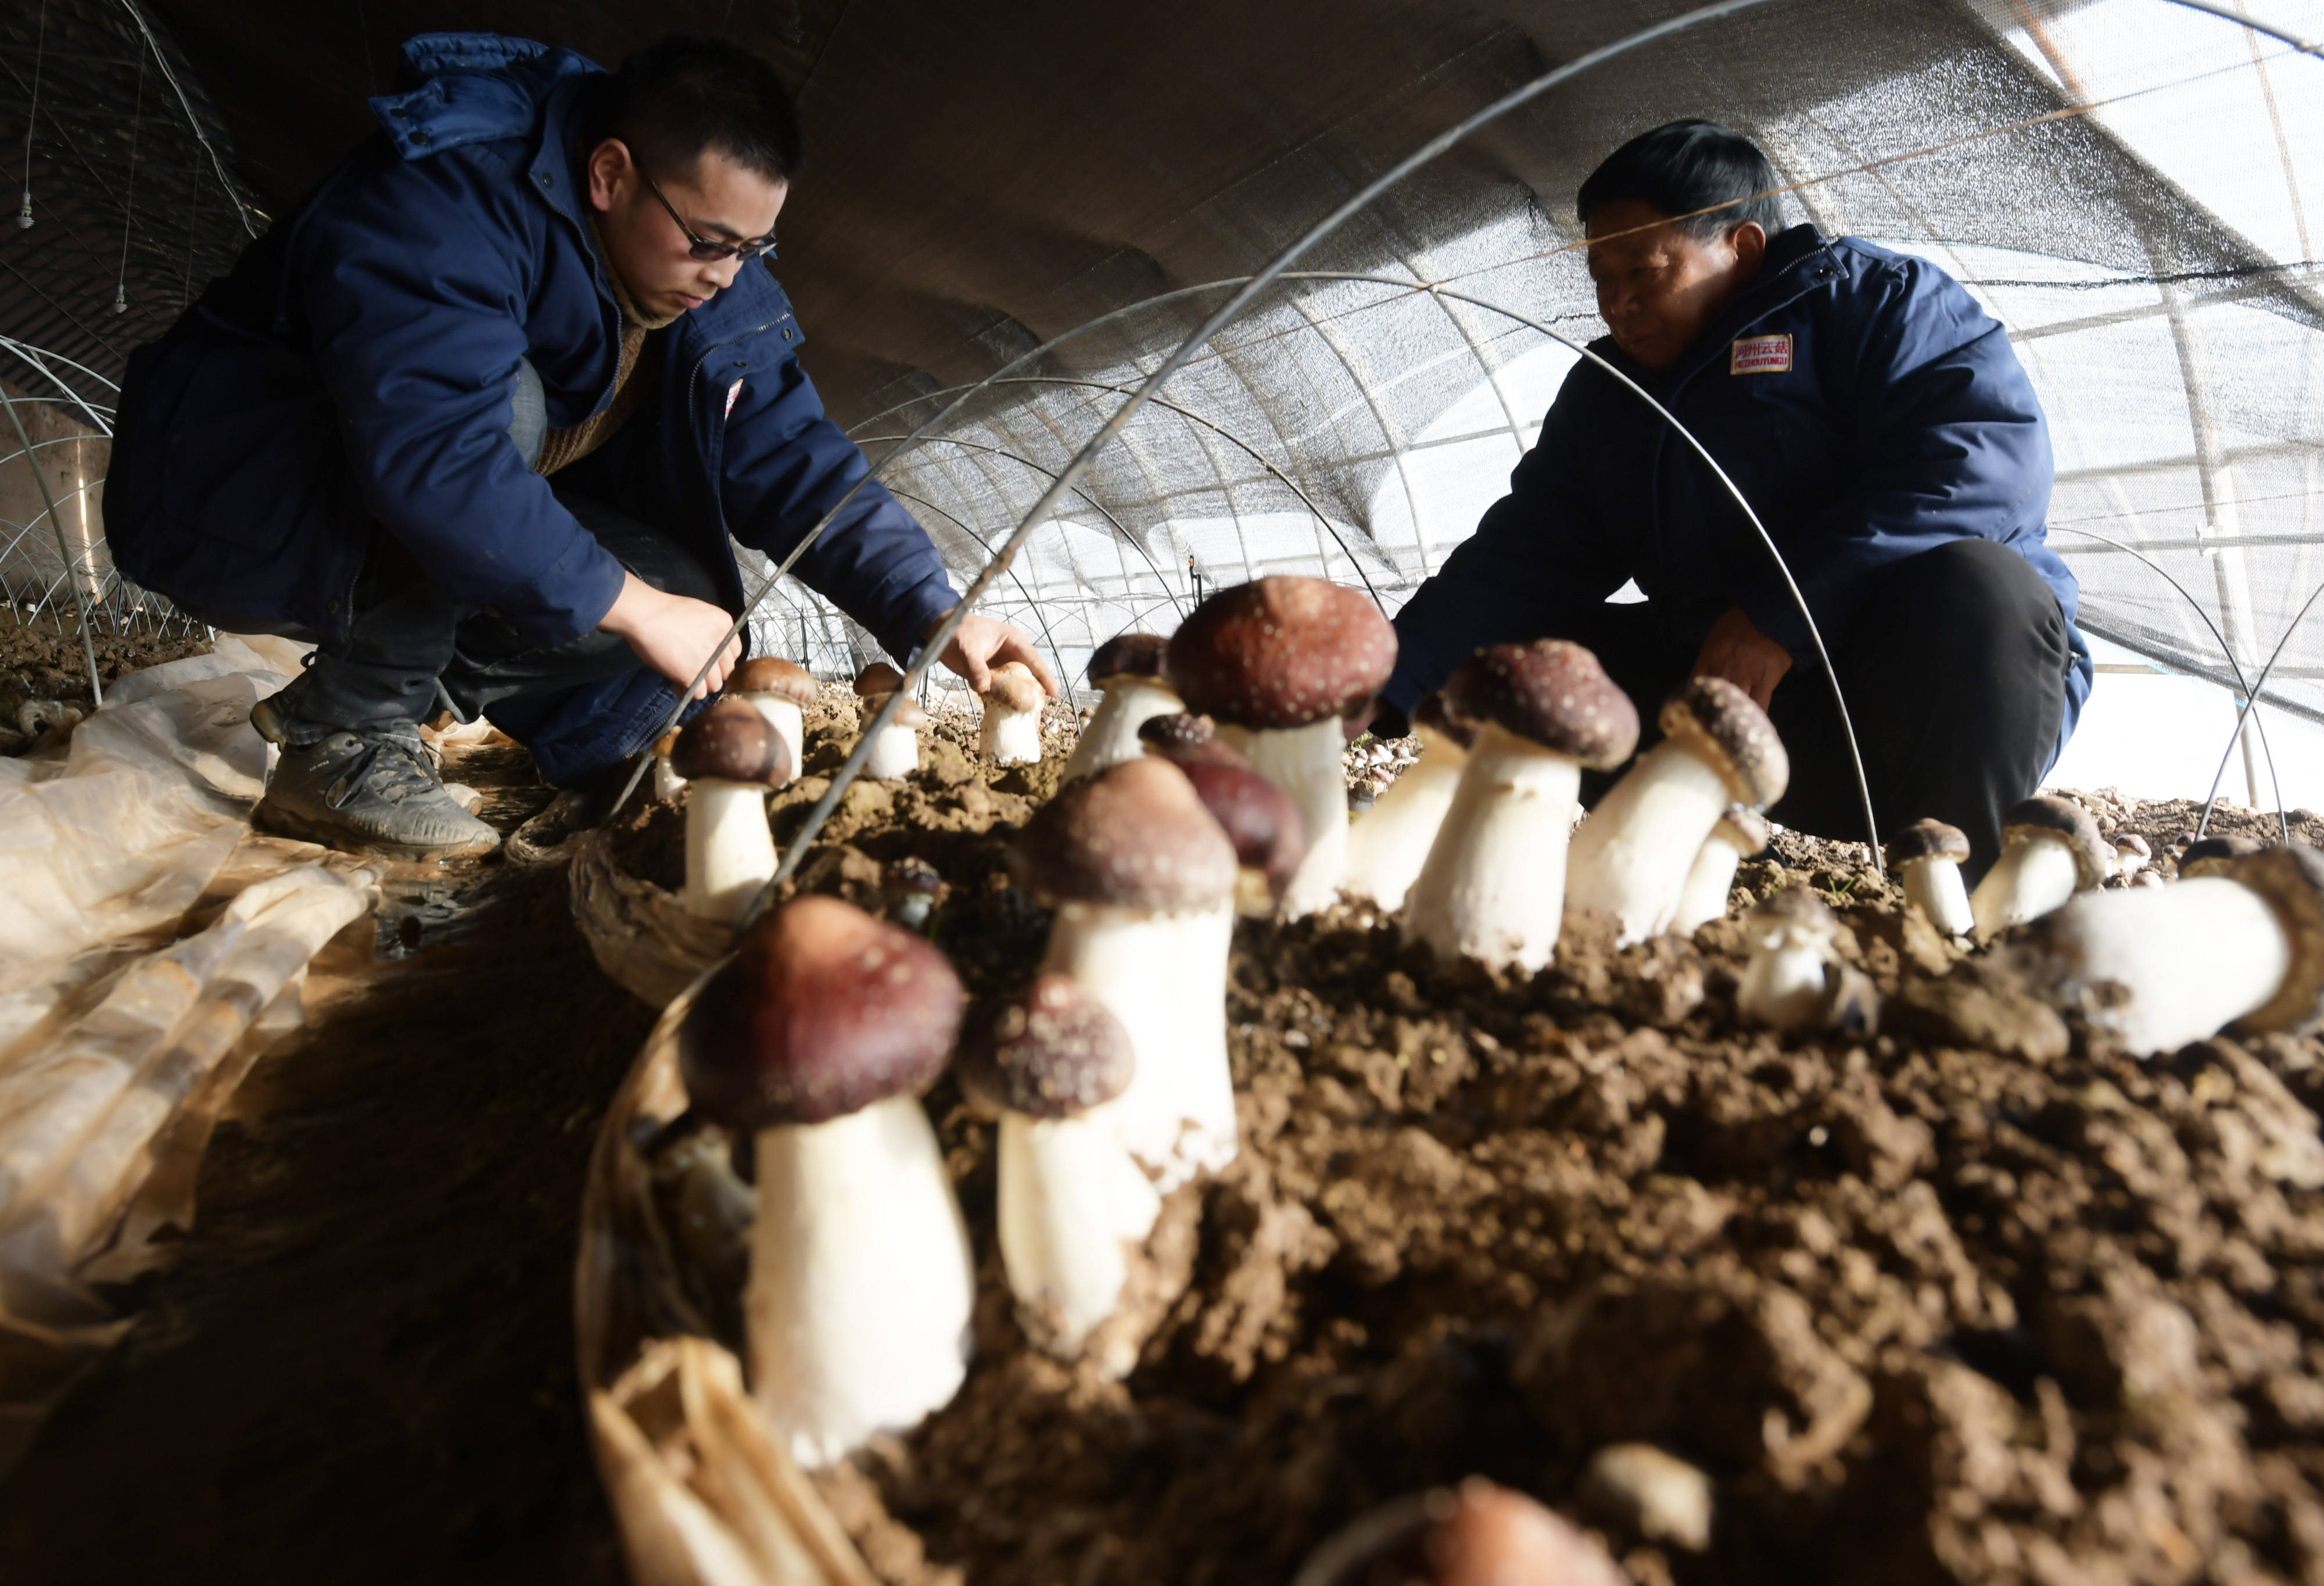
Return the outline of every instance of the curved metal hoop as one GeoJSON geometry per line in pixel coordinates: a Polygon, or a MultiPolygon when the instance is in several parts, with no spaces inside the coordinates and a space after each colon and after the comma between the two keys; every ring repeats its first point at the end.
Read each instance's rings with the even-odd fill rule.
{"type": "MultiPolygon", "coordinates": [[[[2263,688],[2291,640],[2319,598],[2324,598],[2324,584],[2320,584],[2308,598],[2289,624],[2264,665],[2251,691],[2247,695],[2250,709],[2255,709],[2258,701],[2258,689],[2263,688]]],[[[2206,832],[2228,758],[2232,756],[2236,739],[2232,737],[2216,773],[2197,831],[2199,839],[2206,832]]],[[[2290,841],[2288,818],[2284,815],[2281,781],[2276,784],[2279,819],[2286,843],[2290,841]]],[[[2271,778],[2275,775],[2272,756],[2270,761],[2271,778]]],[[[2242,723],[2239,719],[2236,737],[2240,737],[2242,723]]]]}
{"type": "MultiPolygon", "coordinates": [[[[1065,692],[1066,704],[1077,707],[1077,698],[1069,680],[1063,658],[1040,603],[1012,570],[1010,574],[1035,616],[1051,651],[1058,679],[1065,692]]],[[[890,489],[899,499],[923,506],[941,515],[990,553],[991,548],[986,541],[955,515],[921,496],[890,489]]]]}

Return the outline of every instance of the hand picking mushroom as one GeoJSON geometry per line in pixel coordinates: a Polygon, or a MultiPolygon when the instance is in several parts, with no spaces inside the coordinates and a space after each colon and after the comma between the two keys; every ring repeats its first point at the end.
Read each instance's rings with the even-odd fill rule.
{"type": "Polygon", "coordinates": [[[1041,722],[1047,695],[1030,669],[1022,663],[1011,661],[991,669],[989,686],[980,696],[984,706],[980,741],[981,752],[999,765],[1037,764],[1042,759],[1041,722]]]}
{"type": "Polygon", "coordinates": [[[2079,804],[2053,795],[2037,794],[2014,806],[2004,819],[2004,853],[1970,895],[1976,941],[1981,946],[2008,928],[2041,916],[2063,904],[2073,894],[2098,886],[2113,858],[2090,816],[2079,804]]]}
{"type": "Polygon", "coordinates": [[[1566,904],[1576,911],[1599,913],[1617,923],[1620,946],[1647,939],[1669,928],[1689,869],[1709,832],[1731,802],[1760,808],[1780,800],[1788,782],[1788,758],[1772,724],[1746,691],[1722,678],[1692,678],[1664,704],[1657,721],[1665,737],[1637,763],[1594,808],[1572,838],[1566,904]]]}
{"type": "Polygon", "coordinates": [[[1283,901],[1285,914],[1298,918],[1332,902],[1345,872],[1349,804],[1342,765],[1344,714],[1364,708],[1387,681],[1397,657],[1395,631],[1368,598],[1320,579],[1273,576],[1219,591],[1197,607],[1169,641],[1167,671],[1190,710],[1207,713],[1218,722],[1220,736],[1246,756],[1252,769],[1290,794],[1305,824],[1308,851],[1283,901]]]}
{"type": "MultiPolygon", "coordinates": [[[[896,717],[880,734],[864,765],[863,774],[879,781],[907,776],[918,768],[918,743],[916,728],[927,725],[926,712],[908,698],[903,700],[896,717]]],[[[866,723],[904,683],[903,675],[884,663],[872,663],[856,678],[855,691],[864,703],[866,723]]]]}
{"type": "Polygon", "coordinates": [[[1453,1489],[1437,1489],[1391,1502],[1357,1519],[1325,1541],[1303,1565],[1292,1586],[1625,1586],[1628,1579],[1598,1544],[1577,1527],[1528,1497],[1473,1476],[1453,1489]]]}
{"type": "MultiPolygon", "coordinates": [[[[1021,1324],[1037,1344],[1065,1359],[1076,1358],[1119,1307],[1129,1273],[1128,1250],[1146,1239],[1160,1212],[1160,1197],[1105,1122],[1089,1118],[1090,1110],[1118,1097],[1129,1083],[1136,1062],[1129,1035],[1113,1015],[1068,977],[1048,973],[1004,1005],[964,1048],[959,1076],[969,1096],[1001,1113],[997,1155],[999,1241],[1021,1324]]],[[[1109,1379],[1125,1376],[1136,1359],[1135,1340],[1105,1340],[1099,1366],[1109,1379]]]]}
{"type": "Polygon", "coordinates": [[[1726,915],[1733,879],[1741,860],[1764,850],[1769,839],[1769,822],[1748,806],[1733,803],[1712,828],[1686,877],[1669,929],[1688,936],[1702,924],[1726,915]]]}
{"type": "Polygon", "coordinates": [[[2091,1025],[2111,1031],[2134,1055],[2170,1052],[2237,1023],[2255,1032],[2293,1030],[2315,1019],[2324,1003],[2324,852],[2301,843],[2223,861],[2224,867],[2165,886],[2086,893],[2036,922],[2016,953],[2019,967],[2045,999],[2062,1008],[2079,1008],[2091,1025]]]}
{"type": "Polygon", "coordinates": [[[828,1465],[878,1433],[905,1432],[950,1400],[964,1376],[974,1285],[970,1247],[939,1146],[918,1098],[944,1069],[963,1013],[964,991],[945,956],[919,938],[833,898],[808,895],[768,915],[742,938],[734,956],[704,984],[678,1034],[680,1069],[694,1108],[730,1130],[754,1135],[757,1199],[744,1304],[753,1393],[792,1456],[807,1467],[828,1465]]]}
{"type": "Polygon", "coordinates": [[[1446,717],[1440,694],[1430,694],[1412,713],[1412,729],[1424,747],[1420,756],[1378,796],[1370,812],[1351,827],[1346,888],[1353,895],[1369,898],[1385,913],[1399,909],[1425,859],[1460,780],[1475,731],[1446,717]]]}
{"type": "Polygon", "coordinates": [[[1305,848],[1304,822],[1297,808],[1282,790],[1229,756],[1222,745],[1176,762],[1235,848],[1239,868],[1236,895],[1236,912],[1246,916],[1263,917],[1274,914],[1303,858],[1305,848]]]}
{"type": "Polygon", "coordinates": [[[1969,936],[1974,927],[1974,916],[1959,867],[1971,853],[1968,839],[1960,830],[1929,817],[1912,823],[1890,837],[1886,846],[1886,863],[1898,877],[1909,902],[1919,906],[1938,932],[1951,937],[1969,936]]]}
{"type": "Polygon", "coordinates": [[[768,790],[788,781],[793,770],[785,743],[757,710],[738,700],[720,700],[680,732],[671,756],[672,769],[691,783],[686,814],[687,880],[682,899],[687,914],[735,923],[778,867],[765,803],[768,790]]]}
{"type": "Polygon", "coordinates": [[[1037,812],[1015,843],[1024,881],[1056,909],[1041,970],[1069,976],[1113,1013],[1131,1036],[1136,1072],[1124,1094],[1103,1107],[1106,1122],[1167,1192],[1202,1171],[1222,1169],[1238,1150],[1234,1098],[1225,1044],[1225,991],[1237,869],[1234,848],[1179,767],[1149,755],[1068,784],[1037,812]]]}
{"type": "Polygon", "coordinates": [[[1160,635],[1135,632],[1119,635],[1097,648],[1086,671],[1090,682],[1102,691],[1102,700],[1085,727],[1062,773],[1062,781],[1073,781],[1142,753],[1138,728],[1148,719],[1184,710],[1179,697],[1166,680],[1163,670],[1167,641],[1160,635]]]}
{"type": "Polygon", "coordinates": [[[655,762],[653,785],[654,797],[660,802],[676,803],[686,784],[686,779],[678,775],[671,767],[671,758],[679,733],[674,728],[657,741],[654,749],[655,762]]]}
{"type": "Polygon", "coordinates": [[[817,700],[817,688],[811,673],[796,663],[779,657],[755,657],[742,663],[729,678],[725,690],[755,707],[785,740],[795,776],[805,759],[803,709],[817,700]]]}
{"type": "Polygon", "coordinates": [[[2230,870],[2236,861],[2262,851],[2263,845],[2255,839],[2242,835],[2216,834],[2190,843],[2179,858],[2178,870],[2181,879],[2224,874],[2230,870]]]}
{"type": "Polygon", "coordinates": [[[1875,1012],[1869,983],[1839,959],[1834,944],[1842,927],[1829,907],[1805,888],[1791,888],[1766,898],[1748,915],[1746,930],[1752,951],[1736,992],[1736,1009],[1742,1018],[1789,1032],[1817,1028],[1863,1028],[1872,1024],[1875,1012]]]}
{"type": "Polygon", "coordinates": [[[1536,971],[1547,964],[1561,931],[1565,894],[1565,857],[1583,768],[1618,765],[1632,752],[1637,733],[1636,708],[1586,648],[1563,640],[1488,646],[1456,669],[1441,691],[1446,718],[1474,726],[1474,739],[1448,811],[1404,904],[1406,938],[1427,942],[1443,959],[1468,955],[1494,967],[1536,971]]]}

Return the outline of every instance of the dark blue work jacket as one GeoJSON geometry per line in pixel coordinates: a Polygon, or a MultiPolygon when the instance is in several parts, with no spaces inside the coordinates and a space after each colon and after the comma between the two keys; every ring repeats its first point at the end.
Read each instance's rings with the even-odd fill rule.
{"type": "MultiPolygon", "coordinates": [[[[420,87],[371,102],[383,127],[161,339],[133,356],[107,494],[107,534],[121,568],[217,623],[271,631],[341,632],[374,524],[400,540],[460,604],[493,610],[530,640],[555,646],[595,628],[622,587],[622,569],[525,465],[508,435],[518,360],[540,371],[551,426],[575,425],[611,402],[620,322],[609,280],[586,222],[579,144],[583,97],[603,72],[579,54],[489,34],[438,34],[410,40],[404,55],[420,87]]],[[[786,294],[765,265],[750,263],[729,287],[654,339],[656,394],[626,428],[621,506],[678,540],[710,570],[736,611],[744,593],[727,536],[779,559],[868,468],[861,451],[826,415],[797,356],[803,339],[786,294]]],[[[876,481],[863,487],[795,570],[902,658],[956,598],[925,531],[876,481]]],[[[646,672],[493,708],[493,719],[530,745],[552,781],[574,780],[635,747],[677,697],[667,682],[646,672]]]]}
{"type": "MultiPolygon", "coordinates": [[[[1963,536],[1996,540],[2019,552],[2053,590],[2072,634],[2061,748],[2090,691],[2093,662],[2077,629],[2078,581],[2044,540],[2053,468],[2044,415],[2001,326],[1941,268],[1847,237],[1827,242],[1804,225],[1772,238],[1761,273],[1674,366],[1649,372],[1604,338],[1591,346],[1683,422],[1738,486],[1778,544],[1829,645],[1844,630],[1866,573],[1963,536]]],[[[1560,607],[1601,600],[1630,579],[1684,629],[1736,605],[1804,666],[1816,664],[1805,625],[1757,533],[1714,475],[1659,414],[1586,359],[1571,371],[1504,496],[1397,617],[1400,657],[1386,697],[1406,711],[1480,645],[1538,636],[1560,607]]]]}

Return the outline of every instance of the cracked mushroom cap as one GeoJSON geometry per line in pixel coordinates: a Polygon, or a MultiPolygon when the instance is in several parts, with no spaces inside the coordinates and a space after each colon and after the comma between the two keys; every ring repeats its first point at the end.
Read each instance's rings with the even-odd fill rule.
{"type": "Polygon", "coordinates": [[[959,1066],[960,1083],[971,1098],[986,1107],[1042,1119],[1067,1118],[1120,1096],[1135,1072],[1135,1055],[1128,1033],[1118,1018],[1068,975],[1051,973],[1039,976],[1021,993],[1007,1000],[964,1042],[959,1066]]]}
{"type": "Polygon", "coordinates": [[[1477,728],[1489,722],[1539,746],[1595,769],[1608,769],[1627,760],[1635,747],[1640,728],[1635,706],[1587,648],[1566,640],[1544,639],[1523,645],[1497,645],[1481,649],[1454,671],[1439,693],[1444,717],[1477,728]]]}
{"type": "Polygon", "coordinates": [[[1238,751],[1215,738],[1215,725],[1210,717],[1189,712],[1174,712],[1149,718],[1139,725],[1137,735],[1150,751],[1183,765],[1191,762],[1205,761],[1235,765],[1247,765],[1246,758],[1238,751]]]}
{"type": "Polygon", "coordinates": [[[1162,912],[1214,908],[1232,898],[1238,866],[1234,847],[1180,767],[1157,756],[1122,762],[1070,784],[1038,811],[1015,842],[1020,873],[1030,888],[1054,903],[1078,902],[1162,912]]]}
{"type": "Polygon", "coordinates": [[[1263,875],[1271,898],[1278,903],[1305,855],[1307,844],[1304,818],[1288,795],[1239,761],[1200,757],[1176,761],[1204,806],[1232,842],[1240,867],[1263,875]]]}
{"type": "Polygon", "coordinates": [[[1009,711],[1022,714],[1038,710],[1047,696],[1032,671],[1021,662],[1011,661],[991,670],[988,687],[980,695],[989,705],[996,702],[1009,711]]]}
{"type": "Polygon", "coordinates": [[[1738,802],[1763,808],[1780,800],[1788,784],[1788,756],[1772,723],[1746,691],[1722,678],[1692,678],[1664,704],[1657,721],[1665,737],[1690,747],[1716,768],[1738,802]]]}
{"type": "Polygon", "coordinates": [[[791,661],[778,657],[755,657],[742,663],[728,679],[726,691],[740,694],[770,694],[802,706],[813,704],[817,700],[817,685],[808,670],[791,661]]]}
{"type": "Polygon", "coordinates": [[[738,698],[722,698],[679,732],[670,756],[671,770],[689,781],[704,779],[779,786],[794,774],[788,744],[754,707],[738,698]]]}
{"type": "Polygon", "coordinates": [[[692,1104],[712,1120],[737,1132],[826,1122],[881,1100],[923,1092],[941,1072],[952,1049],[965,1003],[962,986],[946,958],[924,939],[834,898],[810,894],[768,914],[742,937],[732,958],[704,985],[678,1034],[680,1068],[692,1104]]]}
{"type": "Polygon", "coordinates": [[[860,697],[875,698],[899,691],[905,682],[902,673],[886,662],[875,662],[867,665],[857,677],[853,685],[854,691],[860,697]]]}
{"type": "Polygon", "coordinates": [[[1271,576],[1219,591],[1199,605],[1168,642],[1167,672],[1188,709],[1253,730],[1287,729],[1348,714],[1368,701],[1388,681],[1397,656],[1396,633],[1368,596],[1317,578],[1271,576]]]}
{"type": "Polygon", "coordinates": [[[1732,803],[1713,828],[1713,834],[1735,848],[1738,854],[1748,858],[1766,849],[1771,834],[1770,823],[1757,812],[1747,805],[1732,803]]]}
{"type": "Polygon", "coordinates": [[[2241,1027],[2255,1031],[2296,1031],[2314,1023],[2324,1011],[2324,851],[2304,842],[2270,848],[2232,860],[2222,873],[2259,895],[2275,914],[2291,945],[2291,964],[2281,985],[2270,1001],[2238,1022],[2241,1027]]]}
{"type": "Polygon", "coordinates": [[[2006,846],[2011,841],[2040,837],[2064,842],[2076,858],[2077,890],[2088,890],[2098,886],[2110,870],[2114,856],[2112,848],[2100,834],[2092,817],[2079,803],[2050,794],[2036,794],[2014,806],[2004,818],[2003,834],[2006,846]]]}
{"type": "Polygon", "coordinates": [[[2216,834],[2190,843],[2180,857],[2178,867],[2181,878],[2226,873],[2235,861],[2258,854],[2265,846],[2252,838],[2240,835],[2216,834]]]}
{"type": "Polygon", "coordinates": [[[1886,859],[1891,868],[1919,860],[1943,859],[1958,864],[1969,858],[1971,848],[1965,834],[1959,829],[1932,818],[1923,818],[1894,833],[1885,845],[1886,859]]]}
{"type": "Polygon", "coordinates": [[[1431,693],[1423,699],[1411,713],[1410,723],[1416,729],[1425,729],[1454,744],[1464,750],[1473,747],[1478,723],[1457,719],[1446,710],[1442,691],[1431,693]]]}
{"type": "Polygon", "coordinates": [[[1167,682],[1166,662],[1168,640],[1160,635],[1139,632],[1128,632],[1117,635],[1099,646],[1092,655],[1087,670],[1088,682],[1101,688],[1120,678],[1167,682]]]}

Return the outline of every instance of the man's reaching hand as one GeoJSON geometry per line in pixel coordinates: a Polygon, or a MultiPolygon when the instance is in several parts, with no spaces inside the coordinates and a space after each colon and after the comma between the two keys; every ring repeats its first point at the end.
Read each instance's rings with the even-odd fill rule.
{"type": "MultiPolygon", "coordinates": [[[[973,612],[966,617],[940,657],[945,665],[980,692],[990,686],[991,669],[1013,661],[1025,663],[1052,700],[1059,695],[1059,684],[1052,670],[1040,656],[1028,635],[1013,626],[973,612]]],[[[921,635],[925,642],[945,618],[940,616],[921,635]]]]}
{"type": "Polygon", "coordinates": [[[630,572],[614,603],[597,626],[625,639],[643,663],[683,690],[692,684],[705,660],[716,652],[717,658],[702,684],[687,697],[696,698],[718,691],[741,656],[742,640],[726,638],[733,618],[724,608],[698,599],[663,592],[630,572]]]}
{"type": "Polygon", "coordinates": [[[1721,678],[1744,690],[1763,710],[1769,708],[1773,693],[1792,665],[1790,652],[1760,632],[1740,608],[1731,608],[1713,624],[1691,670],[1692,676],[1721,678]]]}

